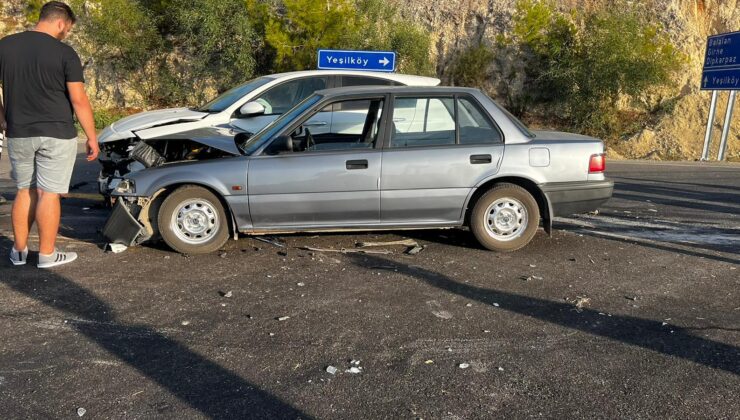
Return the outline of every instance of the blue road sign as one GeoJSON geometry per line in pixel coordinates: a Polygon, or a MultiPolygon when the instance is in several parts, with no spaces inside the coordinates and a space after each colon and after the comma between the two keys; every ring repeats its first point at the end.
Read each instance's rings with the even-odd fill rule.
{"type": "Polygon", "coordinates": [[[701,84],[701,89],[706,90],[740,90],[740,31],[736,32],[712,36],[708,38],[701,84]]]}
{"type": "Polygon", "coordinates": [[[396,55],[395,52],[383,51],[355,51],[333,50],[318,50],[318,69],[349,70],[359,70],[374,71],[393,72],[395,68],[396,55]]]}

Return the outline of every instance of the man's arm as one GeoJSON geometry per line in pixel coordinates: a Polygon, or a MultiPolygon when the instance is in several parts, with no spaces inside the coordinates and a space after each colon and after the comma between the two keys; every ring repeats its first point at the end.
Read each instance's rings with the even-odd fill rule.
{"type": "Polygon", "coordinates": [[[0,98],[0,133],[4,133],[6,131],[7,127],[7,123],[5,119],[5,111],[3,105],[3,101],[1,97],[0,98]]]}
{"type": "Polygon", "coordinates": [[[67,87],[69,94],[70,100],[74,109],[75,114],[87,138],[87,160],[90,161],[97,159],[99,153],[99,149],[94,122],[93,112],[87,95],[84,88],[84,83],[80,82],[68,82],[67,87]]]}

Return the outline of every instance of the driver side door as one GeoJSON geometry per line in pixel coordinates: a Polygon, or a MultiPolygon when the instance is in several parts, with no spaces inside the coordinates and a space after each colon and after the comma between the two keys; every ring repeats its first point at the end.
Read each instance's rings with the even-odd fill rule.
{"type": "Polygon", "coordinates": [[[265,154],[253,157],[250,161],[248,176],[248,190],[250,211],[254,228],[273,229],[304,229],[329,227],[377,225],[380,221],[380,196],[379,185],[382,151],[381,153],[383,116],[387,111],[385,97],[371,99],[339,101],[323,105],[321,110],[316,110],[297,125],[291,125],[289,147],[293,149],[274,155],[265,154]],[[330,114],[331,118],[341,117],[342,109],[347,107],[357,114],[360,101],[365,104],[365,121],[354,129],[338,132],[328,129],[324,132],[319,131],[309,124],[317,119],[317,114],[330,114]]]}

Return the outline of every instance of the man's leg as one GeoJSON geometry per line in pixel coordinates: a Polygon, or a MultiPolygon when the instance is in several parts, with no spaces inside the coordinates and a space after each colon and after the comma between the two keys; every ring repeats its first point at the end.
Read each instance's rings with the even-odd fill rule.
{"type": "Polygon", "coordinates": [[[36,189],[25,188],[18,190],[12,209],[12,221],[14,236],[14,248],[21,251],[26,249],[30,230],[33,223],[36,217],[37,197],[36,189]]]}
{"type": "Polygon", "coordinates": [[[61,212],[60,199],[60,194],[67,194],[74,164],[77,147],[76,139],[58,139],[45,137],[42,141],[42,145],[37,152],[36,157],[38,193],[39,197],[36,210],[36,220],[40,239],[38,268],[48,268],[71,262],[77,258],[77,254],[73,252],[62,252],[55,249],[56,236],[59,228],[61,212]]]}
{"type": "MultiPolygon", "coordinates": [[[[7,146],[12,167],[12,178],[16,181],[17,195],[12,208],[12,222],[14,234],[14,250],[21,252],[26,250],[30,228],[35,218],[35,207],[37,199],[35,185],[35,152],[39,143],[37,138],[9,138],[7,146]]],[[[11,250],[11,258],[16,264],[25,260],[21,257],[11,250]]]]}
{"type": "Polygon", "coordinates": [[[40,189],[38,191],[38,203],[36,207],[35,217],[39,234],[39,253],[43,255],[48,255],[53,253],[55,249],[55,243],[60,223],[61,210],[60,205],[60,194],[47,192],[40,189]]]}

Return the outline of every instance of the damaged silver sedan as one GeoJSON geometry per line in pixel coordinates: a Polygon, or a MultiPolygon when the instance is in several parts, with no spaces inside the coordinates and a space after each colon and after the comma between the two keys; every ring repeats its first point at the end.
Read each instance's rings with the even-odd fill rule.
{"type": "Polygon", "coordinates": [[[357,87],[318,91],[250,138],[213,129],[197,130],[186,134],[199,147],[174,163],[167,156],[167,146],[139,143],[137,156],[148,168],[127,174],[112,189],[116,205],[103,233],[111,242],[132,245],[160,238],[176,251],[189,254],[214,252],[239,233],[254,234],[359,230],[453,228],[468,227],[483,246],[491,250],[512,251],[529,244],[541,224],[549,233],[553,217],[592,211],[611,197],[613,183],[605,178],[604,146],[601,140],[575,134],[530,130],[479,90],[463,88],[420,87],[357,87]]]}

